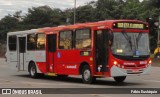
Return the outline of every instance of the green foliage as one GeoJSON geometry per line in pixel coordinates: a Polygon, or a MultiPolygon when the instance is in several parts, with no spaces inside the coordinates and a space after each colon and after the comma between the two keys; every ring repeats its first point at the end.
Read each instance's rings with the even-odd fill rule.
{"type": "Polygon", "coordinates": [[[159,8],[160,8],[160,0],[148,0],[148,6],[159,8]]]}
{"type": "Polygon", "coordinates": [[[95,16],[94,18],[95,14],[94,16],[95,12],[94,8],[90,5],[84,5],[86,6],[81,6],[76,9],[76,21],[79,22],[90,22],[94,21],[94,20],[95,16]]]}
{"type": "Polygon", "coordinates": [[[7,32],[13,30],[17,25],[19,21],[14,17],[13,17],[10,15],[6,16],[5,17],[1,19],[0,24],[0,41],[7,39],[6,38],[6,36],[7,32]]]}
{"type": "Polygon", "coordinates": [[[23,23],[29,27],[27,28],[36,28],[48,26],[53,26],[60,25],[63,20],[61,17],[63,16],[62,11],[59,9],[52,9],[48,6],[42,6],[35,8],[34,6],[31,10],[31,8],[28,9],[28,13],[25,17],[23,23]]]}
{"type": "MultiPolygon", "coordinates": [[[[77,23],[88,22],[99,21],[109,19],[135,19],[144,21],[149,17],[153,19],[155,20],[153,21],[158,21],[158,17],[160,14],[160,0],[144,0],[141,2],[138,0],[97,0],[99,1],[95,1],[89,2],[83,6],[80,6],[76,8],[76,21],[77,23]]],[[[0,41],[5,41],[7,32],[30,29],[43,27],[63,25],[69,24],[73,24],[74,9],[72,8],[63,10],[56,8],[51,8],[48,6],[39,6],[41,7],[37,7],[29,8],[27,14],[23,16],[21,15],[22,11],[18,11],[14,13],[16,14],[6,16],[0,20],[0,41]]],[[[157,38],[157,27],[153,26],[150,29],[150,36],[151,50],[154,50],[156,46],[157,38]]]]}

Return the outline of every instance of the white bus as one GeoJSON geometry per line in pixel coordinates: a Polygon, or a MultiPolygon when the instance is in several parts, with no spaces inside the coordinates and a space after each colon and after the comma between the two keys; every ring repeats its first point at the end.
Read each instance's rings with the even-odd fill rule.
{"type": "MultiPolygon", "coordinates": [[[[16,69],[18,71],[28,71],[29,69],[29,64],[34,64],[34,62],[46,62],[45,45],[45,33],[40,33],[38,29],[34,29],[32,30],[21,31],[13,32],[9,32],[7,35],[7,50],[6,54],[7,62],[12,69],[16,69]]],[[[39,69],[37,67],[36,72],[39,73],[40,73],[39,69]]],[[[32,75],[33,77],[34,75],[34,71],[32,75]]],[[[37,66],[36,64],[35,66],[37,66]]]]}

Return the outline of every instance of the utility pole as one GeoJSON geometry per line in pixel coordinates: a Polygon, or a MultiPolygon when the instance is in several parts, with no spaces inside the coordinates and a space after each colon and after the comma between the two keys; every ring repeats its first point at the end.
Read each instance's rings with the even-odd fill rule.
{"type": "Polygon", "coordinates": [[[156,24],[158,27],[158,34],[157,43],[157,47],[154,52],[155,56],[155,58],[160,58],[160,14],[158,18],[159,18],[159,20],[156,24]]]}
{"type": "Polygon", "coordinates": [[[74,0],[74,25],[76,22],[76,0],[74,0]]]}
{"type": "Polygon", "coordinates": [[[160,16],[159,14],[159,18],[158,27],[158,37],[157,48],[159,48],[160,46],[160,16]]]}

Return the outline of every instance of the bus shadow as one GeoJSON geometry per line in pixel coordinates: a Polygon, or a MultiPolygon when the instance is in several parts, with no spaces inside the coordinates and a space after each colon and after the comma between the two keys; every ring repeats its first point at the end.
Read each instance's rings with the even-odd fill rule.
{"type": "MultiPolygon", "coordinates": [[[[94,83],[90,85],[101,85],[105,86],[103,85],[110,86],[132,86],[139,85],[143,85],[146,83],[132,82],[127,82],[127,78],[125,82],[119,83],[118,83],[113,80],[107,80],[107,78],[104,80],[98,79],[94,82],[92,82],[94,83]]],[[[81,78],[73,77],[60,78],[55,76],[56,77],[50,76],[41,76],[38,78],[36,79],[38,80],[42,79],[40,80],[53,81],[64,82],[69,83],[84,84],[81,78]]],[[[31,78],[29,75],[15,75],[19,77],[31,78]]]]}

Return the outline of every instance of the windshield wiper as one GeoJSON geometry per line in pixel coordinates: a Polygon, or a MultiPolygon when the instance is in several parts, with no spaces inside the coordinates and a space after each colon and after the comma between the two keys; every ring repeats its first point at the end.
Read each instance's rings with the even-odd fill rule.
{"type": "Polygon", "coordinates": [[[141,31],[138,35],[137,39],[136,37],[136,43],[138,49],[138,43],[142,35],[142,33],[141,31]]]}
{"type": "Polygon", "coordinates": [[[126,33],[123,31],[121,32],[130,45],[131,50],[132,50],[132,46],[131,37],[128,36],[127,33],[126,33]]]}

